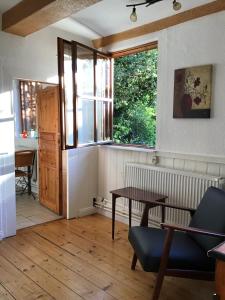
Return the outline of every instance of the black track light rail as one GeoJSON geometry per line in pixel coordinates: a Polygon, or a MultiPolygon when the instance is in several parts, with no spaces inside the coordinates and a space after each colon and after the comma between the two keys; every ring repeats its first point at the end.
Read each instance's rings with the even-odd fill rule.
{"type": "Polygon", "coordinates": [[[147,7],[158,2],[162,1],[164,0],[146,0],[145,2],[134,4],[129,4],[125,6],[128,7],[134,7],[143,5],[147,5],[145,6],[147,7]]]}

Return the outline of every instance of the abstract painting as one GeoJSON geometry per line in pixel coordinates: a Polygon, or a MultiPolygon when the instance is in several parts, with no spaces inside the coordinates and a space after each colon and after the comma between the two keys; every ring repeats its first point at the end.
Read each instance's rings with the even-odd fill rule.
{"type": "Polygon", "coordinates": [[[175,70],[174,87],[174,97],[173,118],[210,118],[211,99],[212,89],[212,65],[205,65],[203,66],[198,66],[175,70]]]}

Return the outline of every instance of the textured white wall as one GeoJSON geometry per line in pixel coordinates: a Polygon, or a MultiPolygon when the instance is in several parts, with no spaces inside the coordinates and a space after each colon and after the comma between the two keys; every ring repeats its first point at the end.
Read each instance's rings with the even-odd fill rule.
{"type": "Polygon", "coordinates": [[[159,81],[158,88],[159,96],[158,100],[157,145],[157,149],[163,151],[224,156],[225,154],[225,137],[223,133],[225,129],[225,95],[224,91],[225,73],[225,32],[224,28],[225,24],[225,13],[220,13],[215,15],[203,18],[177,26],[163,32],[159,42],[159,81]],[[213,81],[212,104],[212,115],[211,119],[173,119],[173,98],[174,76],[174,70],[178,68],[206,64],[213,64],[213,81]]]}
{"type": "Polygon", "coordinates": [[[156,33],[144,36],[112,45],[107,49],[113,51],[138,45],[152,41],[158,40],[159,44],[158,86],[157,117],[157,150],[171,152],[208,155],[225,156],[225,137],[223,133],[225,129],[225,95],[224,91],[225,73],[225,32],[224,28],[225,24],[225,11],[178,25],[156,33]],[[213,79],[212,112],[212,119],[173,119],[173,100],[174,78],[174,70],[179,68],[193,66],[204,64],[214,64],[213,79]]]}
{"type": "Polygon", "coordinates": [[[67,216],[69,218],[80,217],[86,215],[91,214],[96,211],[93,207],[93,198],[96,198],[98,193],[98,147],[94,146],[92,147],[87,147],[74,149],[67,151],[67,216]]]}

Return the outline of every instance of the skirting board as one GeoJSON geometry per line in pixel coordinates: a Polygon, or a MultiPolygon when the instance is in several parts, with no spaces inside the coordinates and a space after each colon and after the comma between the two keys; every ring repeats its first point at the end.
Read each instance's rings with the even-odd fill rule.
{"type": "MultiPolygon", "coordinates": [[[[112,212],[106,210],[101,208],[96,208],[96,213],[100,214],[107,217],[111,219],[112,217],[112,212]]],[[[129,221],[128,216],[124,216],[118,215],[116,212],[115,216],[115,220],[128,225],[129,223],[129,221]]],[[[132,226],[139,226],[140,224],[141,219],[132,219],[132,226]]],[[[159,227],[158,224],[154,223],[151,223],[149,219],[149,226],[155,227],[159,227]]]]}
{"type": "Polygon", "coordinates": [[[91,206],[91,207],[84,208],[79,210],[78,213],[78,217],[82,217],[94,214],[98,211],[97,210],[96,208],[91,206]]]}

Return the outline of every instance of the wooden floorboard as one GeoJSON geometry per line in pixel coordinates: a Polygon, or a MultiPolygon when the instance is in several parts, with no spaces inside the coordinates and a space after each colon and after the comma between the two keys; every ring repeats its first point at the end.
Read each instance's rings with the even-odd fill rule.
{"type": "MultiPolygon", "coordinates": [[[[130,263],[133,252],[127,238],[128,229],[126,224],[116,222],[116,241],[111,241],[111,219],[98,215],[95,215],[69,221],[63,220],[36,226],[18,231],[16,237],[8,238],[0,243],[0,299],[17,299],[22,300],[45,299],[57,299],[62,300],[66,299],[109,300],[150,300],[155,281],[155,274],[143,272],[139,264],[136,271],[130,270],[130,263]]],[[[212,300],[213,283],[175,278],[166,278],[164,283],[160,300],[212,300]]]]}

